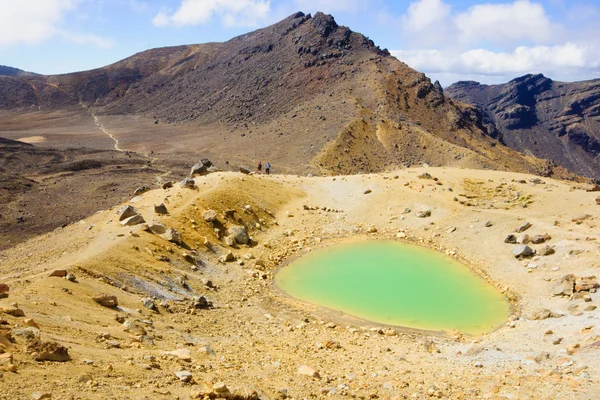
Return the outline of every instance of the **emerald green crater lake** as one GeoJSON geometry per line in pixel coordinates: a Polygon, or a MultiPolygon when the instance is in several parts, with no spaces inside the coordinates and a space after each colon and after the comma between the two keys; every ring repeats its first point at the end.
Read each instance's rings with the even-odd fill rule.
{"type": "Polygon", "coordinates": [[[348,315],[383,324],[435,331],[456,330],[469,334],[479,334],[489,332],[501,325],[509,316],[510,306],[506,298],[495,288],[464,265],[436,251],[392,241],[377,241],[376,240],[335,246],[309,253],[280,269],[275,278],[275,283],[282,291],[299,300],[342,312],[348,315]]]}

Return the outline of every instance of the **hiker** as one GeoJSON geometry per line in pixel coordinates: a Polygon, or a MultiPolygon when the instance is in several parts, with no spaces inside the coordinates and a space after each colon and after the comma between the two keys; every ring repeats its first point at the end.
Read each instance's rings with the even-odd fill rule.
{"type": "Polygon", "coordinates": [[[261,172],[262,167],[262,163],[260,160],[257,166],[258,173],[259,172],[261,172]]]}
{"type": "Polygon", "coordinates": [[[271,165],[268,161],[265,167],[265,171],[268,176],[270,173],[271,165]]]}

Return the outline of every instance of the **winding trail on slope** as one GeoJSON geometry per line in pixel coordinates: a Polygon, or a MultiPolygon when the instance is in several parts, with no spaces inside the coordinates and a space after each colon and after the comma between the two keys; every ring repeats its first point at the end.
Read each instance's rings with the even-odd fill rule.
{"type": "Polygon", "coordinates": [[[98,118],[95,114],[94,111],[90,110],[81,100],[79,103],[83,109],[84,109],[89,112],[92,117],[93,117],[95,125],[97,126],[100,131],[107,135],[114,141],[114,145],[113,148],[117,151],[122,152],[126,151],[119,146],[119,140],[114,137],[110,132],[103,127],[98,118]]]}
{"type": "Polygon", "coordinates": [[[114,142],[114,149],[121,152],[125,152],[124,151],[123,149],[119,147],[119,140],[114,137],[110,132],[103,127],[99,121],[98,117],[95,115],[93,111],[90,111],[91,114],[97,127],[104,133],[110,137],[114,142]]]}

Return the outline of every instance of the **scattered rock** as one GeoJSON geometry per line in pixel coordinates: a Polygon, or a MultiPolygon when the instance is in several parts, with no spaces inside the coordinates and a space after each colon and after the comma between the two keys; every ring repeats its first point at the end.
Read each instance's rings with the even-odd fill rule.
{"type": "Polygon", "coordinates": [[[8,297],[9,290],[9,286],[7,284],[1,283],[0,284],[0,299],[8,297]]]}
{"type": "Polygon", "coordinates": [[[505,238],[504,243],[512,244],[516,244],[517,243],[517,239],[515,235],[514,234],[510,234],[505,238]]]}
{"type": "Polygon", "coordinates": [[[213,210],[208,210],[204,212],[203,217],[206,222],[213,222],[217,220],[217,212],[213,210]]]}
{"type": "Polygon", "coordinates": [[[536,253],[533,249],[526,245],[518,245],[513,248],[512,253],[515,257],[530,257],[534,255],[536,253]]]}
{"type": "Polygon", "coordinates": [[[431,215],[431,210],[420,210],[422,211],[418,211],[416,215],[419,218],[423,218],[430,217],[431,215]]]}
{"type": "Polygon", "coordinates": [[[118,306],[118,302],[117,297],[113,295],[109,295],[102,293],[93,297],[93,300],[97,303],[105,307],[112,308],[113,308],[118,306]]]}
{"type": "Polygon", "coordinates": [[[190,177],[192,177],[195,175],[204,175],[208,173],[209,171],[208,169],[213,166],[213,164],[210,160],[206,159],[201,159],[200,161],[193,166],[192,167],[190,173],[190,177]]]}
{"type": "Polygon", "coordinates": [[[143,217],[141,215],[137,214],[137,215],[132,216],[121,221],[121,225],[126,226],[132,226],[144,223],[145,221],[143,217]]]}
{"type": "Polygon", "coordinates": [[[532,320],[544,320],[550,318],[560,318],[564,316],[564,314],[558,313],[547,309],[543,309],[533,314],[530,318],[532,320]]]}
{"type": "Polygon", "coordinates": [[[150,188],[149,187],[144,185],[144,186],[139,187],[133,192],[133,196],[138,196],[150,190],[150,188]]]}
{"type": "Polygon", "coordinates": [[[39,327],[37,323],[32,319],[30,318],[26,318],[28,319],[24,319],[23,322],[26,326],[37,328],[39,329],[39,327]]]}
{"type": "Polygon", "coordinates": [[[247,232],[245,227],[241,226],[231,226],[228,230],[229,236],[233,237],[234,238],[236,243],[241,244],[248,244],[249,240],[249,236],[247,232]]]}
{"type": "Polygon", "coordinates": [[[214,393],[215,393],[218,395],[223,395],[229,393],[229,390],[224,382],[218,382],[214,384],[212,388],[214,393]]]}
{"type": "Polygon", "coordinates": [[[147,230],[154,234],[161,235],[167,232],[167,227],[163,224],[154,222],[149,224],[147,230]]]}
{"type": "Polygon", "coordinates": [[[146,297],[141,299],[143,306],[151,310],[156,310],[157,308],[157,307],[153,299],[148,297],[146,297]]]}
{"type": "Polygon", "coordinates": [[[40,331],[39,329],[35,327],[29,326],[30,327],[22,328],[16,328],[12,330],[12,336],[19,337],[28,341],[30,341],[35,340],[40,338],[40,331]]]}
{"type": "Polygon", "coordinates": [[[58,277],[62,278],[66,277],[66,276],[68,272],[65,270],[55,270],[48,276],[53,277],[58,277]]]}
{"type": "Polygon", "coordinates": [[[176,243],[177,244],[181,244],[182,242],[182,237],[181,233],[177,230],[173,228],[169,228],[165,233],[158,235],[162,238],[170,242],[176,243]]]}
{"type": "Polygon", "coordinates": [[[121,208],[118,212],[119,217],[119,221],[122,221],[126,219],[134,216],[138,214],[137,210],[133,208],[134,207],[128,205],[121,208]]]}
{"type": "Polygon", "coordinates": [[[198,353],[202,354],[203,355],[214,356],[216,355],[212,348],[208,345],[203,345],[205,346],[200,346],[198,349],[198,353]]]}
{"type": "Polygon", "coordinates": [[[555,253],[555,249],[552,247],[547,245],[538,250],[537,254],[538,254],[542,256],[547,256],[551,255],[555,253]]]}
{"type": "Polygon", "coordinates": [[[165,190],[173,187],[173,182],[171,181],[167,181],[169,182],[165,182],[162,186],[162,190],[163,189],[165,190]]]}
{"type": "Polygon", "coordinates": [[[367,190],[362,193],[364,194],[368,194],[372,193],[372,190],[371,189],[367,189],[367,190]]]}
{"type": "Polygon", "coordinates": [[[235,257],[231,251],[228,251],[225,255],[221,255],[218,260],[221,262],[225,263],[226,262],[233,262],[235,259],[235,257]]]}
{"type": "Polygon", "coordinates": [[[250,169],[247,167],[243,166],[239,166],[239,172],[245,174],[250,174],[250,169]]]}
{"type": "Polygon", "coordinates": [[[298,370],[298,374],[307,376],[315,378],[320,378],[320,375],[319,371],[311,367],[306,365],[301,365],[298,370]]]}
{"type": "Polygon", "coordinates": [[[405,207],[401,213],[403,214],[407,214],[411,212],[411,209],[407,207],[406,208],[405,207]]]}
{"type": "Polygon", "coordinates": [[[193,377],[192,373],[184,370],[182,371],[175,372],[175,374],[180,381],[186,383],[191,381],[193,377]]]}
{"type": "Polygon", "coordinates": [[[535,244],[541,244],[551,239],[551,236],[546,233],[547,234],[539,235],[535,235],[531,240],[532,243],[535,244]]]}
{"type": "Polygon", "coordinates": [[[171,351],[165,352],[162,354],[172,355],[183,361],[191,361],[191,352],[189,349],[181,348],[182,349],[178,349],[171,351]]]}
{"type": "Polygon", "coordinates": [[[599,287],[600,287],[600,286],[597,281],[595,276],[590,276],[586,277],[579,277],[575,279],[575,286],[574,288],[575,292],[590,291],[591,289],[595,289],[599,287]]]}
{"type": "Polygon", "coordinates": [[[68,352],[67,348],[55,342],[45,342],[37,340],[28,344],[27,348],[27,352],[32,355],[35,361],[49,361],[62,362],[69,361],[71,358],[68,352]]]}
{"type": "Polygon", "coordinates": [[[528,244],[530,242],[530,238],[528,234],[522,234],[524,235],[519,235],[516,239],[516,243],[526,245],[524,244],[528,244]]]}
{"type": "Polygon", "coordinates": [[[37,391],[32,393],[31,398],[34,400],[39,400],[50,399],[52,398],[52,394],[47,392],[43,392],[37,391]]]}
{"type": "Polygon", "coordinates": [[[515,232],[516,231],[518,233],[524,232],[525,231],[531,227],[531,224],[529,222],[525,222],[525,223],[516,228],[515,232]]]}
{"type": "Polygon", "coordinates": [[[489,227],[493,226],[493,223],[490,221],[486,221],[484,225],[485,227],[489,227]]]}
{"type": "Polygon", "coordinates": [[[123,322],[124,331],[133,335],[138,336],[143,336],[147,334],[147,332],[141,325],[134,321],[131,320],[127,320],[123,322]]]}
{"type": "Polygon", "coordinates": [[[575,285],[575,277],[573,274],[569,274],[562,277],[560,281],[552,288],[551,293],[555,296],[569,296],[574,293],[575,285]]]}
{"type": "Polygon", "coordinates": [[[580,344],[573,344],[575,345],[571,345],[567,346],[566,350],[568,355],[572,355],[580,348],[580,344]]]}
{"type": "Polygon", "coordinates": [[[3,366],[1,367],[14,363],[14,359],[12,354],[7,352],[5,353],[0,354],[0,366],[3,366]]]}
{"type": "Polygon", "coordinates": [[[181,181],[180,182],[180,186],[183,188],[195,189],[196,187],[195,180],[191,178],[186,178],[181,181]]]}
{"type": "Polygon", "coordinates": [[[377,228],[378,227],[372,226],[368,228],[367,233],[376,233],[378,231],[377,228]]]}
{"type": "Polygon", "coordinates": [[[158,205],[154,205],[154,209],[155,213],[161,215],[168,214],[168,211],[164,203],[162,203],[158,205]]]}
{"type": "Polygon", "coordinates": [[[25,315],[22,309],[17,308],[19,307],[11,306],[0,306],[0,314],[5,314],[10,315],[16,317],[22,317],[25,315]]]}

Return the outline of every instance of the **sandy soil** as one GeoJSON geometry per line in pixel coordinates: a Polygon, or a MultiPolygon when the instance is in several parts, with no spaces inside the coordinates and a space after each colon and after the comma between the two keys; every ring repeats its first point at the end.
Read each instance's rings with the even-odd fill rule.
{"type": "Polygon", "coordinates": [[[116,207],[0,253],[0,282],[10,285],[9,297],[0,301],[0,308],[15,303],[26,313],[23,318],[0,313],[0,332],[13,337],[13,342],[0,341],[0,349],[15,356],[12,368],[0,362],[0,399],[27,399],[36,391],[65,399],[131,399],[227,397],[212,386],[220,381],[244,398],[254,391],[264,398],[382,398],[593,399],[600,396],[599,329],[598,293],[585,291],[570,297],[552,296],[552,289],[564,275],[591,276],[598,270],[598,194],[586,192],[585,186],[513,173],[443,168],[416,168],[381,174],[310,178],[281,175],[261,176],[221,173],[196,178],[197,190],[176,187],[149,191],[129,202],[149,221],[159,221],[182,232],[184,244],[178,245],[143,230],[143,226],[123,227],[118,222],[116,207]],[[384,327],[290,299],[273,287],[273,272],[284,263],[313,249],[344,241],[384,239],[404,240],[444,252],[481,274],[511,299],[515,311],[503,327],[489,334],[471,338],[458,332],[419,332],[396,327],[384,327]],[[519,260],[512,255],[513,245],[503,241],[526,221],[530,223],[529,236],[547,233],[552,237],[546,244],[529,245],[538,251],[549,244],[556,253],[519,260]],[[71,362],[37,362],[25,351],[28,334],[68,346],[71,362]],[[254,244],[227,246],[223,234],[231,225],[245,225],[254,244]],[[101,292],[118,296],[119,308],[105,308],[94,302],[91,297],[101,292]],[[193,295],[204,295],[215,307],[199,310],[190,305],[193,295]],[[56,268],[75,273],[78,282],[48,276],[56,268]],[[532,317],[543,308],[564,316],[534,321],[532,317]],[[181,348],[191,351],[189,361],[163,352],[181,348]],[[27,317],[39,324],[39,332],[23,333],[27,317]],[[174,373],[185,369],[193,374],[192,382],[182,383],[174,373]],[[141,304],[142,297],[154,297],[158,308],[154,312],[141,304]],[[170,215],[154,215],[153,206],[164,201],[170,215]],[[319,370],[318,378],[299,374],[301,365],[319,370]],[[207,209],[217,210],[217,222],[206,222],[202,216],[207,209]],[[231,251],[236,261],[222,263],[217,259],[231,251]],[[429,218],[417,218],[417,211],[432,210],[429,218]],[[438,180],[419,179],[425,171],[438,180]],[[228,208],[237,210],[233,216],[223,215],[228,208]],[[216,288],[207,286],[202,280],[210,279],[216,288]]]}

